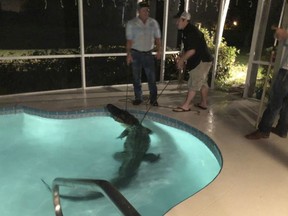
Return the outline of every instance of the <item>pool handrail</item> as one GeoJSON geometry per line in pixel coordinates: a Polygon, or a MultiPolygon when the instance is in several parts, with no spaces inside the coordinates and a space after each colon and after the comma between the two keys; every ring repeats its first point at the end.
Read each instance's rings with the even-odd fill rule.
{"type": "Polygon", "coordinates": [[[139,212],[135,209],[123,195],[109,182],[105,180],[85,179],[62,178],[56,178],[53,180],[52,189],[53,200],[55,215],[58,216],[63,216],[60,200],[59,187],[62,186],[77,188],[89,189],[89,190],[101,193],[102,194],[109,200],[110,200],[120,213],[126,216],[140,216],[139,212]]]}

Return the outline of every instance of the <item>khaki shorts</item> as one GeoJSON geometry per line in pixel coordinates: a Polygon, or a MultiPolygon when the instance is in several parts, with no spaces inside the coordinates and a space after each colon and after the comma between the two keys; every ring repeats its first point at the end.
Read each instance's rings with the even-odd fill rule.
{"type": "Polygon", "coordinates": [[[187,85],[189,90],[199,91],[203,85],[208,87],[207,78],[208,80],[208,74],[212,65],[212,62],[203,62],[201,61],[199,65],[195,68],[190,71],[189,72],[189,79],[187,85]]]}

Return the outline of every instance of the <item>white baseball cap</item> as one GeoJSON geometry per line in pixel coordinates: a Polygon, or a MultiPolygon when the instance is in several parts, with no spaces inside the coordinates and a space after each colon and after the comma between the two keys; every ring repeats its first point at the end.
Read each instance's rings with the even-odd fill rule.
{"type": "Polygon", "coordinates": [[[191,17],[190,13],[186,12],[185,10],[180,16],[180,18],[187,20],[190,20],[191,18],[191,17]]]}

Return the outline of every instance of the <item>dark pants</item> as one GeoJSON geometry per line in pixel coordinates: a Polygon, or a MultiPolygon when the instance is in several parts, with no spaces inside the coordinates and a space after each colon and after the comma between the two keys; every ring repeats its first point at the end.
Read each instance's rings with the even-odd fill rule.
{"type": "Polygon", "coordinates": [[[157,100],[157,90],[155,74],[155,61],[154,57],[151,52],[140,52],[133,50],[131,52],[133,60],[132,64],[133,76],[133,82],[135,98],[137,100],[143,100],[142,95],[142,90],[141,79],[142,69],[144,69],[147,78],[150,95],[150,102],[152,103],[157,100]]]}
{"type": "Polygon", "coordinates": [[[269,133],[278,114],[280,114],[278,122],[276,126],[277,131],[279,131],[279,133],[283,135],[287,135],[288,125],[288,70],[282,69],[280,69],[277,75],[272,87],[271,96],[267,107],[263,114],[261,121],[258,127],[261,132],[269,133]]]}

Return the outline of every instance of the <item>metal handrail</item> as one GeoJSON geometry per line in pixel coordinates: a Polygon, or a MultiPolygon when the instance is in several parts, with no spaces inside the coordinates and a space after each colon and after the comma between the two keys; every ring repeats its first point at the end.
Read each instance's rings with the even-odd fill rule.
{"type": "Polygon", "coordinates": [[[75,188],[75,187],[79,188],[88,189],[92,191],[98,192],[102,194],[112,202],[112,203],[117,209],[120,213],[126,216],[140,216],[140,215],[137,211],[128,201],[112,184],[105,180],[83,179],[56,178],[53,180],[52,189],[53,200],[55,215],[58,216],[63,216],[60,200],[59,187],[62,186],[71,187],[75,188]]]}

